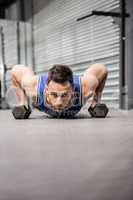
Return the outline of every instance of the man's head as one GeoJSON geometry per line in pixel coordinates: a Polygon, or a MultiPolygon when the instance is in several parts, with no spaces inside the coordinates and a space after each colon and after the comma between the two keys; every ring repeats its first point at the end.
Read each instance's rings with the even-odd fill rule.
{"type": "Polygon", "coordinates": [[[54,110],[58,111],[62,111],[67,107],[68,107],[71,102],[73,95],[73,75],[72,71],[68,66],[64,65],[55,65],[49,70],[48,77],[48,84],[46,90],[46,94],[48,102],[52,107],[54,110]]]}

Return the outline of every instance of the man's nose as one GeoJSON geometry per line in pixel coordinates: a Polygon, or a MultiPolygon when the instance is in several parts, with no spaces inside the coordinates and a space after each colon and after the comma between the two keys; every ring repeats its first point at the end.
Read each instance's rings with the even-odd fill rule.
{"type": "Polygon", "coordinates": [[[56,105],[59,105],[57,106],[62,105],[62,98],[59,96],[58,96],[56,101],[56,105]]]}

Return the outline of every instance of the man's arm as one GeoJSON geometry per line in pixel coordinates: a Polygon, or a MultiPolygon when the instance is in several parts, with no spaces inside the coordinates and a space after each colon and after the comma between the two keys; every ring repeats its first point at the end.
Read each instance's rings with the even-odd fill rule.
{"type": "Polygon", "coordinates": [[[27,96],[30,97],[36,96],[37,94],[36,95],[37,79],[37,75],[36,77],[32,69],[33,68],[26,67],[22,65],[17,65],[15,66],[14,66],[11,72],[11,77],[12,83],[15,88],[16,93],[19,99],[19,104],[22,105],[26,105],[28,104],[28,100],[27,96]]]}
{"type": "Polygon", "coordinates": [[[107,68],[102,64],[95,64],[89,67],[84,73],[82,78],[82,82],[83,94],[84,102],[87,102],[85,101],[89,99],[87,98],[93,97],[92,100],[91,106],[93,107],[94,106],[98,103],[100,103],[101,98],[103,89],[104,89],[105,83],[107,78],[108,72],[107,68]]]}

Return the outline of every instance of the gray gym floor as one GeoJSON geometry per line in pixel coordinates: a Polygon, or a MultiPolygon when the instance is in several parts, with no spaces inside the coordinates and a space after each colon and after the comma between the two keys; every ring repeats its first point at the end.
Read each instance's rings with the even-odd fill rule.
{"type": "Polygon", "coordinates": [[[133,111],[111,111],[106,119],[93,119],[89,117],[86,111],[82,110],[75,119],[52,119],[44,114],[34,110],[29,120],[14,120],[11,114],[10,110],[6,111],[0,111],[0,200],[133,200],[133,111]]]}

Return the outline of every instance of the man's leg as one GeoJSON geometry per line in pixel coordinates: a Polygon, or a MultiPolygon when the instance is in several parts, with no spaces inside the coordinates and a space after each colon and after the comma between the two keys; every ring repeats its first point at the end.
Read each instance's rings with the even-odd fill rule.
{"type": "Polygon", "coordinates": [[[23,86],[23,80],[26,76],[28,78],[29,76],[33,76],[34,74],[33,70],[30,68],[26,67],[22,65],[17,65],[15,66],[14,66],[11,72],[11,77],[12,83],[15,88],[16,93],[19,100],[19,105],[28,105],[28,99],[25,93],[23,86]]]}

